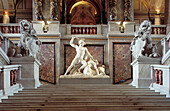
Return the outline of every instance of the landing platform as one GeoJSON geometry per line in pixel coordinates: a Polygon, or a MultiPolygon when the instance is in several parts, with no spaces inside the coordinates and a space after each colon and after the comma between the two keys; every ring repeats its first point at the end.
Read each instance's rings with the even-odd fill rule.
{"type": "Polygon", "coordinates": [[[59,84],[111,84],[111,79],[109,78],[60,78],[59,80],[59,84]]]}

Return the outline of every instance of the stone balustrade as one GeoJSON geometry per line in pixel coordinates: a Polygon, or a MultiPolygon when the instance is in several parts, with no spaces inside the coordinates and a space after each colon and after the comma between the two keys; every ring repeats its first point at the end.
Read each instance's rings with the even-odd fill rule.
{"type": "Polygon", "coordinates": [[[3,96],[11,95],[12,94],[22,88],[20,83],[19,81],[21,77],[21,65],[7,65],[3,66],[0,66],[0,84],[1,82],[0,86],[0,90],[4,91],[3,92],[3,96]]]}
{"type": "Polygon", "coordinates": [[[162,75],[163,71],[161,70],[155,69],[155,83],[160,85],[164,84],[162,83],[163,79],[162,81],[162,75]]]}
{"type": "Polygon", "coordinates": [[[169,60],[170,56],[170,31],[169,34],[163,38],[161,39],[161,43],[163,47],[163,52],[162,50],[163,54],[162,52],[163,56],[162,54],[162,59],[161,63],[163,64],[167,61],[169,60]]]}
{"type": "Polygon", "coordinates": [[[152,25],[152,34],[156,34],[160,35],[161,34],[166,34],[166,25],[152,25]]]}
{"type": "MultiPolygon", "coordinates": [[[[161,35],[161,34],[165,35],[166,33],[167,28],[166,27],[168,26],[164,25],[152,25],[152,33],[150,34],[161,35]]],[[[139,29],[139,24],[136,24],[135,27],[136,30],[139,29]]]]}
{"type": "Polygon", "coordinates": [[[167,97],[170,97],[170,85],[169,87],[170,81],[170,65],[151,65],[151,72],[152,82],[150,87],[151,89],[167,95],[167,97]]]}
{"type": "Polygon", "coordinates": [[[1,22],[0,27],[0,31],[3,33],[10,33],[15,34],[16,33],[20,33],[20,27],[18,23],[2,24],[1,22]]]}
{"type": "Polygon", "coordinates": [[[72,25],[71,30],[71,34],[97,34],[97,27],[93,25],[93,26],[88,25],[90,26],[84,26],[72,25]]]}

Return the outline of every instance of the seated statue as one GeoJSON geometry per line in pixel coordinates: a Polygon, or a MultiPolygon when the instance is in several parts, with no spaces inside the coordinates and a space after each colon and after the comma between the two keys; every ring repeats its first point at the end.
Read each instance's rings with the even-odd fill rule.
{"type": "Polygon", "coordinates": [[[135,32],[135,38],[134,36],[132,43],[131,41],[131,45],[130,49],[132,52],[132,56],[133,54],[134,58],[137,58],[141,56],[152,56],[157,54],[153,54],[153,48],[151,36],[151,23],[148,21],[146,20],[142,22],[140,26],[138,31],[135,32]]]}
{"type": "MultiPolygon", "coordinates": [[[[18,46],[21,50],[21,52],[22,56],[27,55],[31,56],[35,58],[36,58],[38,51],[39,53],[41,43],[38,39],[36,32],[33,28],[32,24],[26,20],[22,20],[20,23],[20,29],[21,35],[20,40],[18,44],[18,46]],[[26,53],[29,51],[29,54],[26,53]],[[23,52],[25,53],[22,53],[23,52]]],[[[19,52],[18,54],[20,54],[19,52]]]]}

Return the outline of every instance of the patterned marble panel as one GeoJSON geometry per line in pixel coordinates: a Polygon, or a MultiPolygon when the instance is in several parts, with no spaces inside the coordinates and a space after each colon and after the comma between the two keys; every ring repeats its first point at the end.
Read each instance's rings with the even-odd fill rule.
{"type": "MultiPolygon", "coordinates": [[[[102,65],[104,62],[104,52],[103,54],[104,50],[104,46],[102,45],[90,45],[86,46],[88,49],[90,53],[94,58],[95,59],[97,59],[98,60],[100,65],[102,65]]],[[[65,59],[64,60],[64,64],[65,62],[64,66],[64,70],[66,70],[69,66],[74,58],[76,54],[76,52],[74,48],[73,48],[69,45],[65,45],[64,48],[65,46],[64,55],[65,59]]]]}
{"type": "Polygon", "coordinates": [[[54,73],[55,75],[54,66],[55,68],[54,63],[54,59],[55,61],[54,56],[55,52],[54,50],[55,44],[42,44],[41,47],[41,52],[38,57],[38,59],[41,63],[42,65],[40,67],[40,73],[39,75],[40,79],[45,80],[43,81],[47,81],[53,83],[55,82],[54,73]]]}
{"type": "Polygon", "coordinates": [[[129,49],[130,45],[131,44],[114,44],[113,49],[114,47],[114,54],[113,52],[114,56],[113,54],[114,58],[114,69],[113,67],[114,71],[113,70],[114,74],[115,83],[123,81],[128,79],[132,77],[131,74],[131,65],[130,67],[131,59],[131,53],[129,49]]]}

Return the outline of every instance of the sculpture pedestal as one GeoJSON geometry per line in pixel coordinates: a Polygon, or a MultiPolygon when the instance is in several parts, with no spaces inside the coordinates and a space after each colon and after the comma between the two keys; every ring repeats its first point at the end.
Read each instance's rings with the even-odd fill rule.
{"type": "Polygon", "coordinates": [[[132,85],[136,87],[137,88],[149,88],[149,87],[152,82],[152,78],[150,72],[151,74],[151,69],[150,65],[155,64],[160,64],[161,59],[159,58],[154,58],[144,57],[140,57],[136,59],[130,64],[133,66],[133,80],[131,84],[132,85]]]}
{"type": "Polygon", "coordinates": [[[58,21],[47,21],[49,25],[48,26],[48,32],[46,33],[55,34],[59,34],[60,36],[59,28],[60,22],[58,21]]]}
{"type": "Polygon", "coordinates": [[[60,78],[59,80],[59,84],[111,84],[111,79],[109,78],[60,78]]]}
{"type": "Polygon", "coordinates": [[[33,28],[36,30],[37,34],[43,34],[44,33],[43,30],[44,21],[32,21],[33,25],[33,28]]]}
{"type": "Polygon", "coordinates": [[[24,56],[26,57],[14,57],[10,58],[11,62],[11,64],[17,64],[22,65],[21,70],[20,82],[24,88],[36,88],[40,86],[39,77],[39,67],[41,64],[38,60],[32,57],[24,56]]]}

